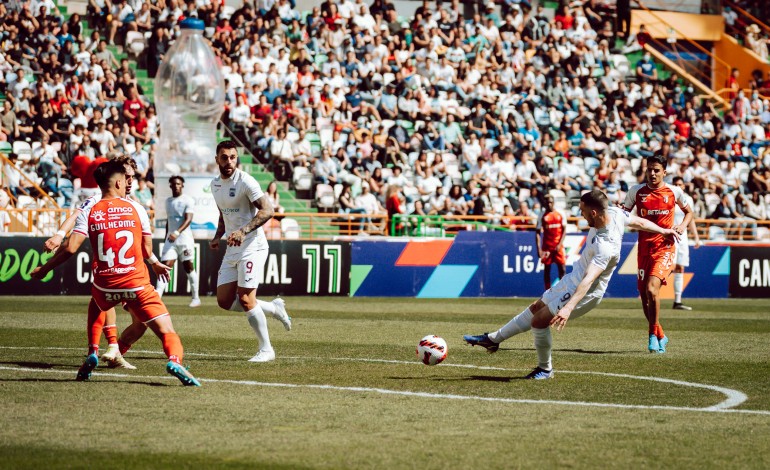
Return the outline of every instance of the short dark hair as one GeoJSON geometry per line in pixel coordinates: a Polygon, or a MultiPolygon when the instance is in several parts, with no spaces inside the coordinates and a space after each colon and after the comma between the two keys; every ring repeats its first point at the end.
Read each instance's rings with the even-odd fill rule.
{"type": "Polygon", "coordinates": [[[176,179],[180,180],[180,182],[184,184],[185,182],[184,178],[180,175],[174,175],[169,178],[169,183],[176,179]]]}
{"type": "Polygon", "coordinates": [[[223,140],[217,145],[216,150],[216,155],[219,155],[221,150],[228,149],[237,149],[237,145],[234,141],[230,140],[223,140]]]}
{"type": "Polygon", "coordinates": [[[667,161],[666,157],[661,154],[656,154],[646,158],[648,166],[650,166],[654,164],[659,164],[665,169],[667,165],[667,161]]]}
{"type": "Polygon", "coordinates": [[[598,210],[596,211],[604,212],[607,210],[609,203],[607,195],[603,191],[596,189],[585,193],[581,196],[580,201],[584,203],[588,208],[598,210]]]}
{"type": "Polygon", "coordinates": [[[684,181],[682,177],[680,176],[675,176],[672,181],[673,184],[677,184],[680,181],[684,181]]]}
{"type": "Polygon", "coordinates": [[[125,175],[126,171],[125,164],[116,159],[114,160],[110,160],[99,165],[94,172],[94,178],[101,190],[105,191],[109,189],[111,180],[114,175],[119,174],[125,175]]]}

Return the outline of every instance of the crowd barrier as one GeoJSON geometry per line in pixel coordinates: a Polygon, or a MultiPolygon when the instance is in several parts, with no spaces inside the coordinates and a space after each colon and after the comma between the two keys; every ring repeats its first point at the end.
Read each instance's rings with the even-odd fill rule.
{"type": "MultiPolygon", "coordinates": [[[[543,266],[537,257],[534,232],[479,232],[466,231],[446,239],[384,237],[333,241],[271,240],[268,260],[260,276],[259,295],[322,295],[368,297],[374,296],[432,298],[485,297],[536,297],[543,293],[543,266]]],[[[770,298],[770,247],[763,245],[711,244],[697,249],[690,247],[690,264],[684,276],[684,294],[686,298],[715,298],[738,297],[770,298]]],[[[91,253],[85,244],[71,259],[40,282],[31,279],[30,272],[51,257],[42,250],[44,237],[0,237],[0,295],[89,295],[92,281],[90,271],[91,253]]],[[[625,235],[619,264],[607,290],[607,297],[624,298],[637,297],[637,235],[631,233],[625,235]]],[[[224,250],[210,250],[207,240],[196,240],[194,263],[200,273],[200,294],[207,295],[215,294],[217,275],[224,250]]],[[[565,246],[569,273],[586,240],[585,232],[566,235],[565,246]]],[[[173,271],[169,293],[188,294],[187,277],[177,267],[173,271]]],[[[660,292],[663,299],[673,299],[673,289],[670,281],[660,292]]],[[[159,254],[161,241],[155,240],[155,252],[159,254]]]]}

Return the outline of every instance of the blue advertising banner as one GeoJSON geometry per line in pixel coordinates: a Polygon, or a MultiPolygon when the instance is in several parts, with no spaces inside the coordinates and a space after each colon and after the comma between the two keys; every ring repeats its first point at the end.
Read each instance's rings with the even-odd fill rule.
{"type": "MultiPolygon", "coordinates": [[[[423,240],[353,241],[351,248],[351,296],[410,296],[426,298],[481,297],[538,297],[544,292],[543,273],[545,266],[538,260],[534,232],[460,232],[454,240],[423,240]]],[[[685,296],[689,298],[712,298],[727,297],[730,268],[730,248],[726,246],[706,246],[698,249],[690,248],[690,264],[684,275],[685,296]]],[[[621,261],[608,288],[606,297],[637,298],[637,234],[628,232],[624,238],[621,254],[621,261]]],[[[578,259],[585,240],[585,233],[573,233],[566,236],[567,273],[571,271],[573,263],[578,259]]],[[[673,299],[672,279],[661,289],[662,299],[673,299]]],[[[553,267],[552,279],[557,279],[556,267],[553,267]]]]}

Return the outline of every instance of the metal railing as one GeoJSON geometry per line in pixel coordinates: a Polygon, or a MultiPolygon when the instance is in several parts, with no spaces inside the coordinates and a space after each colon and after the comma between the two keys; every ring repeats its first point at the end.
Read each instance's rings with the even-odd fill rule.
{"type": "MultiPolygon", "coordinates": [[[[483,216],[425,215],[395,215],[391,217],[385,214],[289,213],[277,215],[263,227],[268,239],[298,239],[305,240],[379,236],[402,237],[433,237],[440,238],[453,237],[462,231],[533,231],[536,226],[536,217],[506,216],[499,214],[483,216]]],[[[770,220],[740,219],[697,219],[696,224],[699,236],[705,242],[719,243],[740,241],[770,243],[770,220]]],[[[73,209],[18,209],[0,209],[9,214],[12,222],[10,232],[20,234],[24,233],[41,236],[52,236],[73,209]]],[[[587,227],[585,220],[578,217],[568,217],[568,232],[586,231],[587,227]]],[[[155,216],[150,212],[151,219],[155,216]]]]}

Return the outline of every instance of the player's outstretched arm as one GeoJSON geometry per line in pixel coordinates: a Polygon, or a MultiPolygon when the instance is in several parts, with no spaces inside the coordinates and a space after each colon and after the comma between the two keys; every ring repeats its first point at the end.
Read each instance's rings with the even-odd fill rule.
{"type": "Polygon", "coordinates": [[[36,268],[29,274],[33,279],[40,280],[44,278],[48,273],[60,265],[67,261],[70,257],[74,255],[85,240],[86,236],[78,232],[73,232],[71,236],[58,252],[42,266],[36,268]]]}
{"type": "Polygon", "coordinates": [[[255,201],[253,201],[253,205],[257,208],[257,212],[250,222],[230,234],[227,240],[228,246],[240,246],[245,236],[263,225],[273,217],[274,211],[272,204],[265,194],[255,201]]]}
{"type": "Polygon", "coordinates": [[[76,210],[63,222],[56,234],[45,241],[44,246],[46,252],[53,252],[57,250],[66,236],[74,227],[79,211],[76,210]]]}
{"type": "Polygon", "coordinates": [[[549,324],[556,327],[557,331],[561,331],[566,324],[572,312],[577,305],[585,296],[594,282],[603,272],[605,268],[591,262],[586,269],[585,275],[578,285],[575,291],[569,300],[557,313],[549,324]]]}
{"type": "Polygon", "coordinates": [[[629,214],[630,220],[627,226],[632,229],[640,230],[672,237],[675,242],[679,242],[680,236],[676,230],[661,227],[654,223],[646,219],[629,214]]]}

